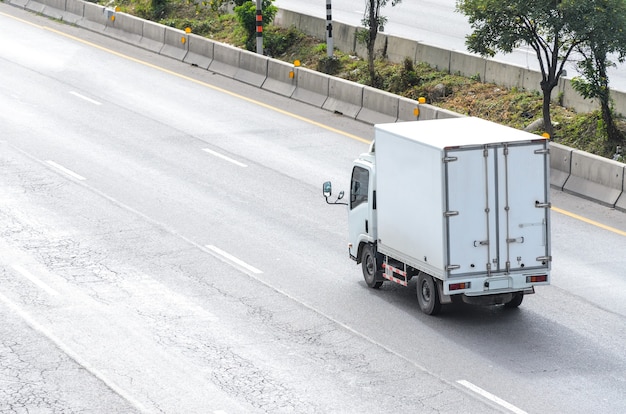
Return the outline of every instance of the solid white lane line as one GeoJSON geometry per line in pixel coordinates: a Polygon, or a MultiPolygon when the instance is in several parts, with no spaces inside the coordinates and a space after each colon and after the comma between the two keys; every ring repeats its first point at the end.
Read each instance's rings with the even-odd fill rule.
{"type": "Polygon", "coordinates": [[[483,389],[475,385],[468,381],[464,380],[458,380],[457,383],[464,386],[470,390],[493,402],[510,411],[516,414],[528,414],[527,412],[505,401],[483,389]]]}
{"type": "Polygon", "coordinates": [[[52,296],[56,296],[60,294],[59,293],[28,271],[18,264],[15,264],[11,267],[20,274],[45,291],[52,296]]]}
{"type": "Polygon", "coordinates": [[[206,147],[203,151],[225,160],[239,166],[244,168],[248,166],[247,165],[233,159],[224,155],[214,151],[207,148],[206,147]]]}
{"type": "Polygon", "coordinates": [[[70,91],[69,93],[79,98],[91,103],[95,105],[101,105],[103,104],[99,102],[90,98],[73,91],[70,91]]]}
{"type": "Polygon", "coordinates": [[[231,264],[234,264],[254,274],[262,274],[262,271],[252,266],[222,250],[212,245],[208,245],[204,247],[216,254],[221,258],[224,259],[231,264]]]}
{"type": "Polygon", "coordinates": [[[82,181],[86,180],[86,178],[60,165],[53,161],[49,160],[46,163],[53,167],[74,178],[82,181]]]}

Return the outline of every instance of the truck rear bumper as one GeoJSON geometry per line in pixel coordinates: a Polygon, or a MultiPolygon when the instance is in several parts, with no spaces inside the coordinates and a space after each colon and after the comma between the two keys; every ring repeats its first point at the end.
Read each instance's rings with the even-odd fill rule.
{"type": "Polygon", "coordinates": [[[448,295],[464,294],[467,296],[486,296],[498,294],[503,294],[519,292],[530,293],[534,293],[534,286],[546,285],[550,285],[550,277],[548,271],[544,272],[502,275],[471,277],[468,278],[450,279],[443,281],[443,294],[448,295]]]}

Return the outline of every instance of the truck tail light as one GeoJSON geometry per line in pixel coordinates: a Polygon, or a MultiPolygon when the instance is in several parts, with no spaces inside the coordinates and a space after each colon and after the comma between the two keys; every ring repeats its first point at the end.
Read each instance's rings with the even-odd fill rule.
{"type": "Polygon", "coordinates": [[[461,283],[454,283],[449,285],[449,290],[452,291],[456,290],[469,289],[471,285],[471,282],[463,282],[461,283]]]}
{"type": "Polygon", "coordinates": [[[537,275],[533,276],[527,276],[526,278],[526,282],[529,283],[547,282],[548,276],[546,275],[537,275]]]}

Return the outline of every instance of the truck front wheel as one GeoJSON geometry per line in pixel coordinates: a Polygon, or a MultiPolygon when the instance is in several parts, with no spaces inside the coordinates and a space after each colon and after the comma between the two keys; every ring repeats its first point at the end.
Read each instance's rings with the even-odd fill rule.
{"type": "Polygon", "coordinates": [[[372,245],[368,244],[363,247],[361,258],[362,270],[364,277],[367,286],[374,289],[378,289],[382,285],[382,281],[378,280],[377,275],[378,266],[376,262],[376,254],[372,245]]]}
{"type": "Polygon", "coordinates": [[[417,297],[420,308],[425,314],[432,315],[438,314],[441,308],[441,304],[436,284],[434,280],[430,275],[420,272],[418,277],[417,288],[417,297]]]}

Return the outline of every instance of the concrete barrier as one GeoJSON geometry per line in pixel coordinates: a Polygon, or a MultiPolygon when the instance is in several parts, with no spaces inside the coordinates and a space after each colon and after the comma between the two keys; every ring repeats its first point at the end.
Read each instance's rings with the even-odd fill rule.
{"type": "Polygon", "coordinates": [[[300,23],[302,14],[288,10],[283,9],[279,9],[274,18],[274,24],[280,27],[287,28],[293,27],[298,28],[302,25],[300,23]]]}
{"type": "Polygon", "coordinates": [[[295,72],[296,80],[296,88],[291,97],[295,99],[321,108],[328,97],[329,85],[330,76],[325,74],[304,68],[298,67],[295,72]]]}
{"type": "Polygon", "coordinates": [[[239,58],[238,68],[234,76],[234,79],[254,86],[259,87],[264,83],[267,77],[269,57],[265,56],[245,50],[241,50],[239,58]]]}
{"type": "Polygon", "coordinates": [[[569,178],[565,183],[563,191],[585,198],[593,200],[610,207],[614,207],[623,191],[624,181],[624,164],[598,156],[581,151],[573,150],[571,162],[571,174],[569,178]]]}
{"type": "Polygon", "coordinates": [[[626,184],[621,195],[617,201],[615,207],[616,209],[621,211],[626,212],[626,184]]]}
{"type": "Polygon", "coordinates": [[[84,8],[83,19],[80,19],[77,23],[79,26],[97,32],[104,32],[105,28],[114,12],[112,9],[108,9],[102,6],[88,2],[84,2],[84,8]]]}
{"type": "Polygon", "coordinates": [[[291,97],[296,89],[296,84],[295,73],[293,65],[273,59],[268,60],[268,68],[267,77],[261,88],[284,96],[291,97]]]}
{"type": "Polygon", "coordinates": [[[315,37],[319,39],[326,39],[326,22],[325,18],[320,18],[312,16],[305,15],[301,15],[300,17],[298,29],[307,34],[308,35],[315,37]]]}
{"type": "MultiPolygon", "coordinates": [[[[66,0],[37,0],[37,2],[43,4],[43,9],[38,12],[54,19],[64,20],[65,13],[66,7],[66,0]]],[[[30,2],[30,4],[34,2],[30,2]]]]}
{"type": "Polygon", "coordinates": [[[214,50],[214,42],[204,37],[189,33],[188,36],[188,51],[183,60],[184,62],[198,67],[204,69],[208,69],[213,60],[214,50]]]}
{"type": "Polygon", "coordinates": [[[110,36],[122,41],[136,45],[139,45],[142,37],[143,37],[143,19],[124,13],[117,12],[113,14],[114,19],[110,19],[104,30],[106,35],[110,36]]]}
{"type": "Polygon", "coordinates": [[[41,1],[33,1],[31,0],[26,3],[24,7],[26,10],[31,11],[35,13],[41,14],[45,14],[44,11],[46,7],[41,1]]]}
{"type": "Polygon", "coordinates": [[[321,108],[334,112],[339,113],[355,119],[362,107],[364,86],[357,83],[348,81],[338,78],[331,77],[329,81],[328,97],[321,108]]]}
{"type": "Polygon", "coordinates": [[[414,121],[422,119],[423,120],[428,118],[428,108],[426,108],[430,106],[425,104],[421,105],[415,100],[403,97],[399,97],[398,104],[398,117],[397,121],[414,121]],[[416,116],[415,110],[419,107],[419,116],[416,116]]]}
{"type": "Polygon", "coordinates": [[[213,52],[213,60],[209,66],[209,70],[231,78],[234,78],[238,68],[241,51],[241,49],[225,44],[215,42],[213,52]]]}
{"type": "Polygon", "coordinates": [[[417,43],[416,61],[421,62],[425,62],[439,70],[449,71],[451,58],[450,51],[445,49],[420,43],[417,43]]]}
{"type": "Polygon", "coordinates": [[[183,61],[188,51],[188,34],[181,30],[165,26],[164,44],[159,53],[159,54],[183,61]]]}
{"type": "Polygon", "coordinates": [[[515,87],[521,89],[522,87],[525,74],[525,69],[518,67],[511,67],[504,63],[497,61],[486,59],[485,72],[484,77],[481,77],[481,80],[488,83],[493,83],[510,88],[515,87]]]}
{"type": "Polygon", "coordinates": [[[450,51],[450,61],[449,72],[452,74],[460,74],[467,77],[477,77],[482,80],[485,79],[486,73],[486,59],[476,55],[458,51],[450,51]]]}
{"type": "Polygon", "coordinates": [[[571,84],[571,82],[569,79],[563,81],[563,92],[562,105],[565,107],[574,108],[578,111],[591,112],[599,108],[599,104],[596,100],[588,99],[583,98],[579,93],[575,91],[571,84]]]}
{"type": "MultiPolygon", "coordinates": [[[[382,56],[385,51],[387,42],[387,35],[383,34],[384,33],[379,33],[376,39],[374,48],[374,52],[376,57],[382,56]]],[[[355,53],[359,56],[363,56],[361,57],[367,58],[368,54],[366,45],[362,42],[357,41],[356,39],[355,44],[355,53]]],[[[357,28],[357,30],[366,30],[363,28],[357,28]]]]}
{"type": "Polygon", "coordinates": [[[334,48],[347,53],[355,53],[356,47],[356,34],[357,28],[353,26],[339,22],[333,22],[333,38],[334,48]]]}
{"type": "Polygon", "coordinates": [[[562,190],[565,184],[569,178],[571,173],[571,161],[573,149],[569,147],[556,143],[550,141],[550,166],[551,172],[550,179],[550,183],[552,187],[562,190]]]}
{"type": "Polygon", "coordinates": [[[17,7],[25,9],[30,0],[9,0],[9,4],[10,4],[17,7]]]}
{"type": "Polygon", "coordinates": [[[412,61],[416,61],[417,49],[417,42],[409,40],[395,36],[387,35],[387,45],[386,52],[388,60],[395,63],[402,63],[407,58],[411,59],[412,61]]]}
{"type": "Polygon", "coordinates": [[[366,122],[373,124],[395,122],[398,120],[399,102],[399,96],[367,86],[365,86],[363,90],[363,107],[357,116],[357,119],[366,122]]]}
{"type": "Polygon", "coordinates": [[[72,24],[76,24],[84,17],[85,2],[81,0],[66,0],[66,15],[64,15],[63,20],[68,22],[72,24]]]}
{"type": "Polygon", "coordinates": [[[142,37],[139,42],[139,46],[146,49],[156,53],[159,53],[164,46],[165,42],[165,26],[151,21],[146,21],[143,22],[142,37]]]}

